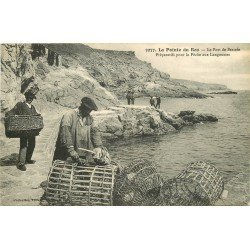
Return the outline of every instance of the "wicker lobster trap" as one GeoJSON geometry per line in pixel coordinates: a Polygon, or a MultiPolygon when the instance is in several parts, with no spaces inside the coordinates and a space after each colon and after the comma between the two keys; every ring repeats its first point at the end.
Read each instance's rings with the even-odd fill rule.
{"type": "Polygon", "coordinates": [[[12,138],[19,138],[22,136],[34,136],[39,135],[39,133],[43,128],[43,120],[42,116],[38,115],[19,115],[13,116],[11,115],[6,117],[4,122],[5,126],[5,133],[7,137],[12,138]]]}
{"type": "Polygon", "coordinates": [[[160,191],[163,181],[161,177],[157,172],[156,164],[146,160],[140,159],[132,162],[126,167],[123,169],[119,175],[117,175],[115,186],[114,199],[114,205],[131,205],[133,206],[137,205],[154,205],[160,193],[160,191]]]}
{"type": "Polygon", "coordinates": [[[80,166],[76,163],[67,163],[63,161],[56,160],[53,164],[48,176],[47,186],[45,192],[45,198],[50,205],[113,205],[113,192],[114,180],[117,169],[117,165],[93,166],[80,166]]]}
{"type": "Polygon", "coordinates": [[[191,163],[175,178],[165,181],[161,190],[161,205],[213,205],[219,198],[223,191],[224,187],[224,183],[218,169],[211,165],[201,161],[191,163]]]}

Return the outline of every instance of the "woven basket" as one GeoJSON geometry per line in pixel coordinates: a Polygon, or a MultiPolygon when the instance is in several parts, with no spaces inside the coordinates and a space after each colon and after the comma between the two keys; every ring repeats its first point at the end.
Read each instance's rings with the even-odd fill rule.
{"type": "Polygon", "coordinates": [[[61,161],[56,160],[53,165],[49,173],[48,178],[47,185],[45,193],[45,198],[50,205],[113,205],[113,192],[114,180],[117,168],[117,165],[93,166],[79,166],[76,164],[72,164],[61,161]]]}
{"type": "Polygon", "coordinates": [[[161,176],[157,173],[157,169],[155,164],[149,161],[139,159],[141,160],[136,160],[132,162],[126,167],[125,167],[117,177],[115,185],[114,200],[114,205],[129,205],[133,206],[137,205],[154,205],[159,195],[161,186],[163,182],[161,176]]]}
{"type": "Polygon", "coordinates": [[[164,183],[161,192],[161,205],[213,205],[219,198],[224,188],[224,183],[220,174],[218,170],[213,166],[207,163],[199,161],[200,162],[190,163],[176,178],[168,180],[164,183]]]}
{"type": "Polygon", "coordinates": [[[34,136],[39,135],[39,133],[43,128],[43,120],[42,116],[38,115],[18,115],[16,116],[7,116],[5,119],[5,133],[7,137],[12,138],[19,138],[25,136],[34,136]]]}

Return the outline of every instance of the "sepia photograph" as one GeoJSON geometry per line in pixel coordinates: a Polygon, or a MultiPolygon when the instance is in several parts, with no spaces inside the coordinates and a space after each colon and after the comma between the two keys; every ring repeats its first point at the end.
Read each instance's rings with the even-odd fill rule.
{"type": "Polygon", "coordinates": [[[203,1],[193,0],[117,1],[113,0],[69,1],[6,1],[1,2],[0,56],[1,60],[0,77],[0,240],[2,249],[34,250],[55,249],[91,249],[126,250],[130,249],[157,250],[168,248],[175,250],[246,249],[248,244],[250,164],[250,62],[249,5],[247,1],[203,1]]]}
{"type": "Polygon", "coordinates": [[[250,129],[249,125],[250,113],[250,44],[245,43],[70,43],[1,43],[1,88],[0,179],[0,206],[248,206],[249,202],[250,129]]]}

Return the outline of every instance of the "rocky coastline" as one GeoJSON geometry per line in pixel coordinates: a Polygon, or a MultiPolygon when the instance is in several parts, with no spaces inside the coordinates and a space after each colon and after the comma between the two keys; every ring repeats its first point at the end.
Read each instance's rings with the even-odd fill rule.
{"type": "MultiPolygon", "coordinates": [[[[104,141],[111,142],[115,140],[120,140],[135,137],[161,135],[165,135],[179,131],[186,126],[191,126],[198,123],[217,122],[218,118],[211,114],[199,113],[195,113],[195,111],[182,111],[178,114],[167,112],[161,109],[156,109],[150,106],[119,105],[115,106],[112,106],[104,110],[97,111],[93,111],[92,115],[94,119],[94,126],[100,133],[104,141]]],[[[46,154],[52,157],[55,145],[61,117],[62,117],[63,113],[70,109],[64,108],[56,113],[44,114],[44,128],[41,133],[42,134],[47,133],[47,127],[53,127],[53,133],[48,137],[50,137],[46,143],[45,150],[46,154]],[[48,120],[50,124],[47,124],[48,120]]],[[[5,136],[3,124],[1,124],[0,142],[2,146],[9,146],[14,147],[13,150],[18,150],[19,143],[15,144],[15,140],[10,140],[5,136]]],[[[1,155],[4,160],[8,151],[4,150],[1,155]]],[[[4,166],[4,163],[0,164],[4,166]]]]}
{"type": "Polygon", "coordinates": [[[237,94],[237,92],[233,91],[219,91],[217,92],[211,92],[207,94],[237,94]]]}
{"type": "Polygon", "coordinates": [[[162,97],[193,98],[208,98],[206,94],[199,92],[201,90],[226,90],[220,85],[210,86],[209,84],[193,82],[184,80],[173,79],[168,73],[162,72],[152,67],[150,63],[138,59],[133,51],[119,51],[94,49],[84,44],[1,44],[1,87],[0,110],[3,114],[14,106],[16,102],[20,101],[23,97],[19,90],[26,79],[34,77],[40,90],[38,93],[37,98],[43,102],[45,107],[50,103],[54,103],[61,107],[75,108],[79,105],[79,101],[85,94],[95,99],[99,109],[105,109],[111,106],[119,105],[121,99],[125,98],[126,94],[129,89],[134,91],[134,97],[146,97],[158,95],[162,97]]]}
{"type": "Polygon", "coordinates": [[[94,125],[99,131],[104,139],[108,140],[112,140],[124,138],[144,136],[157,135],[162,135],[177,131],[186,126],[190,126],[199,123],[213,122],[217,122],[218,118],[211,114],[196,114],[195,111],[182,111],[178,114],[170,113],[160,109],[156,109],[152,107],[148,106],[139,106],[120,105],[116,106],[107,108],[109,109],[93,112],[94,121],[94,125]]]}

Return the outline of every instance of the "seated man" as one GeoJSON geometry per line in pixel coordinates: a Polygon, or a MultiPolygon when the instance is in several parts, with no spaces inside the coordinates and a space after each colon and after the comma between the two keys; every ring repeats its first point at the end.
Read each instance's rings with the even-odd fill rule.
{"type": "Polygon", "coordinates": [[[61,122],[54,155],[53,160],[61,160],[65,161],[71,158],[74,162],[79,162],[80,158],[85,160],[85,162],[90,162],[93,160],[92,153],[87,150],[94,150],[95,154],[100,154],[100,147],[102,147],[102,142],[101,137],[99,132],[93,125],[93,119],[90,114],[92,110],[96,110],[98,109],[95,103],[91,98],[87,97],[82,97],[80,108],[69,111],[63,115],[61,122]]]}

